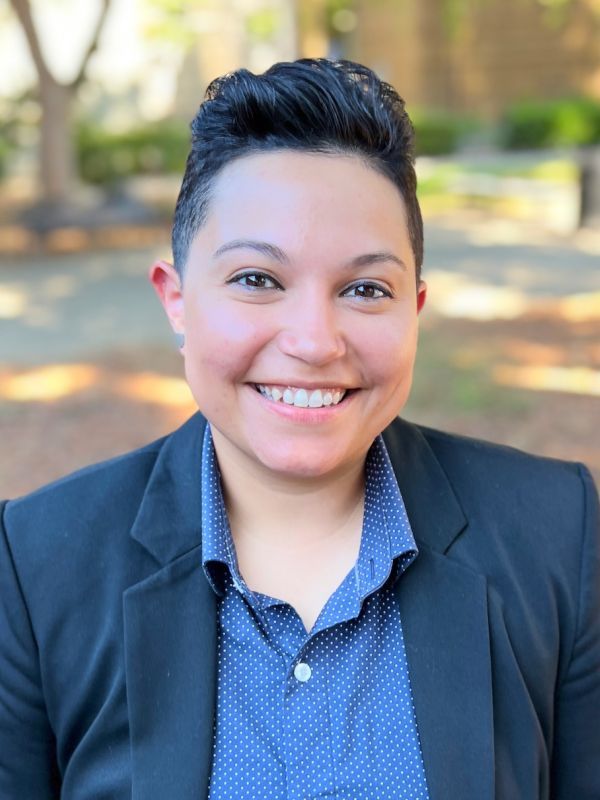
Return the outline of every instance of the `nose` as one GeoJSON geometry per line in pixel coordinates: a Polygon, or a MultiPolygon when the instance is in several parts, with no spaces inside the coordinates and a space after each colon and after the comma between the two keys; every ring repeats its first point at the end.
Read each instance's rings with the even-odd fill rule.
{"type": "Polygon", "coordinates": [[[278,340],[279,349],[286,355],[296,358],[315,366],[325,365],[343,356],[346,351],[345,339],[340,328],[338,317],[331,301],[319,298],[312,294],[301,299],[297,298],[293,307],[288,306],[283,313],[282,325],[278,340]]]}

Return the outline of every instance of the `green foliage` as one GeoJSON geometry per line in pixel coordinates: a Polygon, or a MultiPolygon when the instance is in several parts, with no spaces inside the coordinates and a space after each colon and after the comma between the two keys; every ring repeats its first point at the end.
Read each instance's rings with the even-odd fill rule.
{"type": "Polygon", "coordinates": [[[81,124],[77,131],[77,152],[80,175],[86,181],[94,184],[111,185],[128,176],[143,174],[178,173],[183,171],[189,147],[189,132],[186,124],[175,120],[168,120],[151,124],[122,133],[115,133],[87,124],[81,124]]]}
{"type": "Polygon", "coordinates": [[[0,131],[0,178],[4,177],[6,170],[6,166],[8,161],[8,157],[10,152],[10,147],[8,143],[4,138],[0,131]]]}
{"type": "Polygon", "coordinates": [[[146,37],[151,40],[168,41],[181,47],[188,48],[196,42],[198,33],[197,29],[203,13],[207,10],[207,0],[144,0],[144,32],[146,37]]]}
{"type": "Polygon", "coordinates": [[[356,4],[355,0],[326,0],[324,7],[324,19],[325,29],[329,37],[335,39],[354,30],[356,23],[356,4]]]}
{"type": "Polygon", "coordinates": [[[477,122],[472,119],[449,114],[442,111],[428,112],[418,111],[411,114],[412,119],[415,130],[416,147],[417,155],[442,155],[454,152],[459,146],[463,139],[479,126],[477,122]]]}
{"type": "Polygon", "coordinates": [[[442,23],[444,29],[449,39],[455,38],[468,15],[471,10],[469,0],[442,0],[440,11],[442,23]]]}
{"type": "Polygon", "coordinates": [[[15,104],[11,107],[9,103],[5,102],[0,102],[0,178],[5,176],[9,159],[13,155],[17,148],[19,127],[19,120],[15,110],[15,104]]]}
{"type": "Polygon", "coordinates": [[[596,144],[600,142],[600,102],[584,98],[572,98],[563,100],[535,102],[525,102],[514,105],[506,112],[503,124],[502,143],[508,149],[528,149],[596,144]]]}
{"type": "Polygon", "coordinates": [[[281,24],[280,14],[276,8],[265,8],[253,12],[248,15],[245,20],[246,31],[252,40],[257,41],[268,41],[274,38],[277,34],[281,24]]]}

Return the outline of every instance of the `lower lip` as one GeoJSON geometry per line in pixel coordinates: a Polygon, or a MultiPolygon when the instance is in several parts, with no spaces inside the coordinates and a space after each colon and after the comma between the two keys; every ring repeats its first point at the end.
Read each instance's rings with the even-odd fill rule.
{"type": "Polygon", "coordinates": [[[323,406],[319,408],[299,407],[279,401],[272,401],[265,397],[252,386],[248,386],[261,405],[268,411],[293,422],[304,424],[318,424],[334,420],[342,414],[353,402],[359,391],[354,390],[337,405],[323,406]]]}

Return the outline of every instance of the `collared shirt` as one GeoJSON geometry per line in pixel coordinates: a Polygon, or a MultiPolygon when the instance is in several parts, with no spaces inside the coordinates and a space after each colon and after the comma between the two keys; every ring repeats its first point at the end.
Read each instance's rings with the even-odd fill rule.
{"type": "Polygon", "coordinates": [[[239,572],[209,424],[203,440],[202,471],[202,557],[204,570],[219,600],[218,687],[210,800],[314,800],[321,798],[340,800],[427,800],[428,793],[414,710],[395,584],[418,554],[393,470],[381,435],[375,440],[366,458],[364,518],[358,561],[324,606],[309,634],[296,611],[284,601],[251,591],[239,572]]]}

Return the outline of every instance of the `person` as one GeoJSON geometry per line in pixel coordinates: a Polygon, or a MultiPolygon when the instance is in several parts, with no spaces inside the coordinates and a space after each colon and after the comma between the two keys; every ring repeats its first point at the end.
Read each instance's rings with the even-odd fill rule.
{"type": "Polygon", "coordinates": [[[478,800],[592,800],[600,797],[600,584],[597,498],[587,468],[417,426],[398,417],[409,393],[426,286],[422,279],[423,231],[416,191],[411,123],[398,93],[367,68],[350,61],[306,60],[276,64],[260,76],[242,69],[212,82],[192,126],[192,143],[172,226],[174,264],[158,261],[149,273],[181,349],[187,379],[200,411],[176,432],[135,452],[79,472],[3,506],[0,566],[0,796],[6,800],[133,798],[147,800],[294,798],[478,800]]]}

